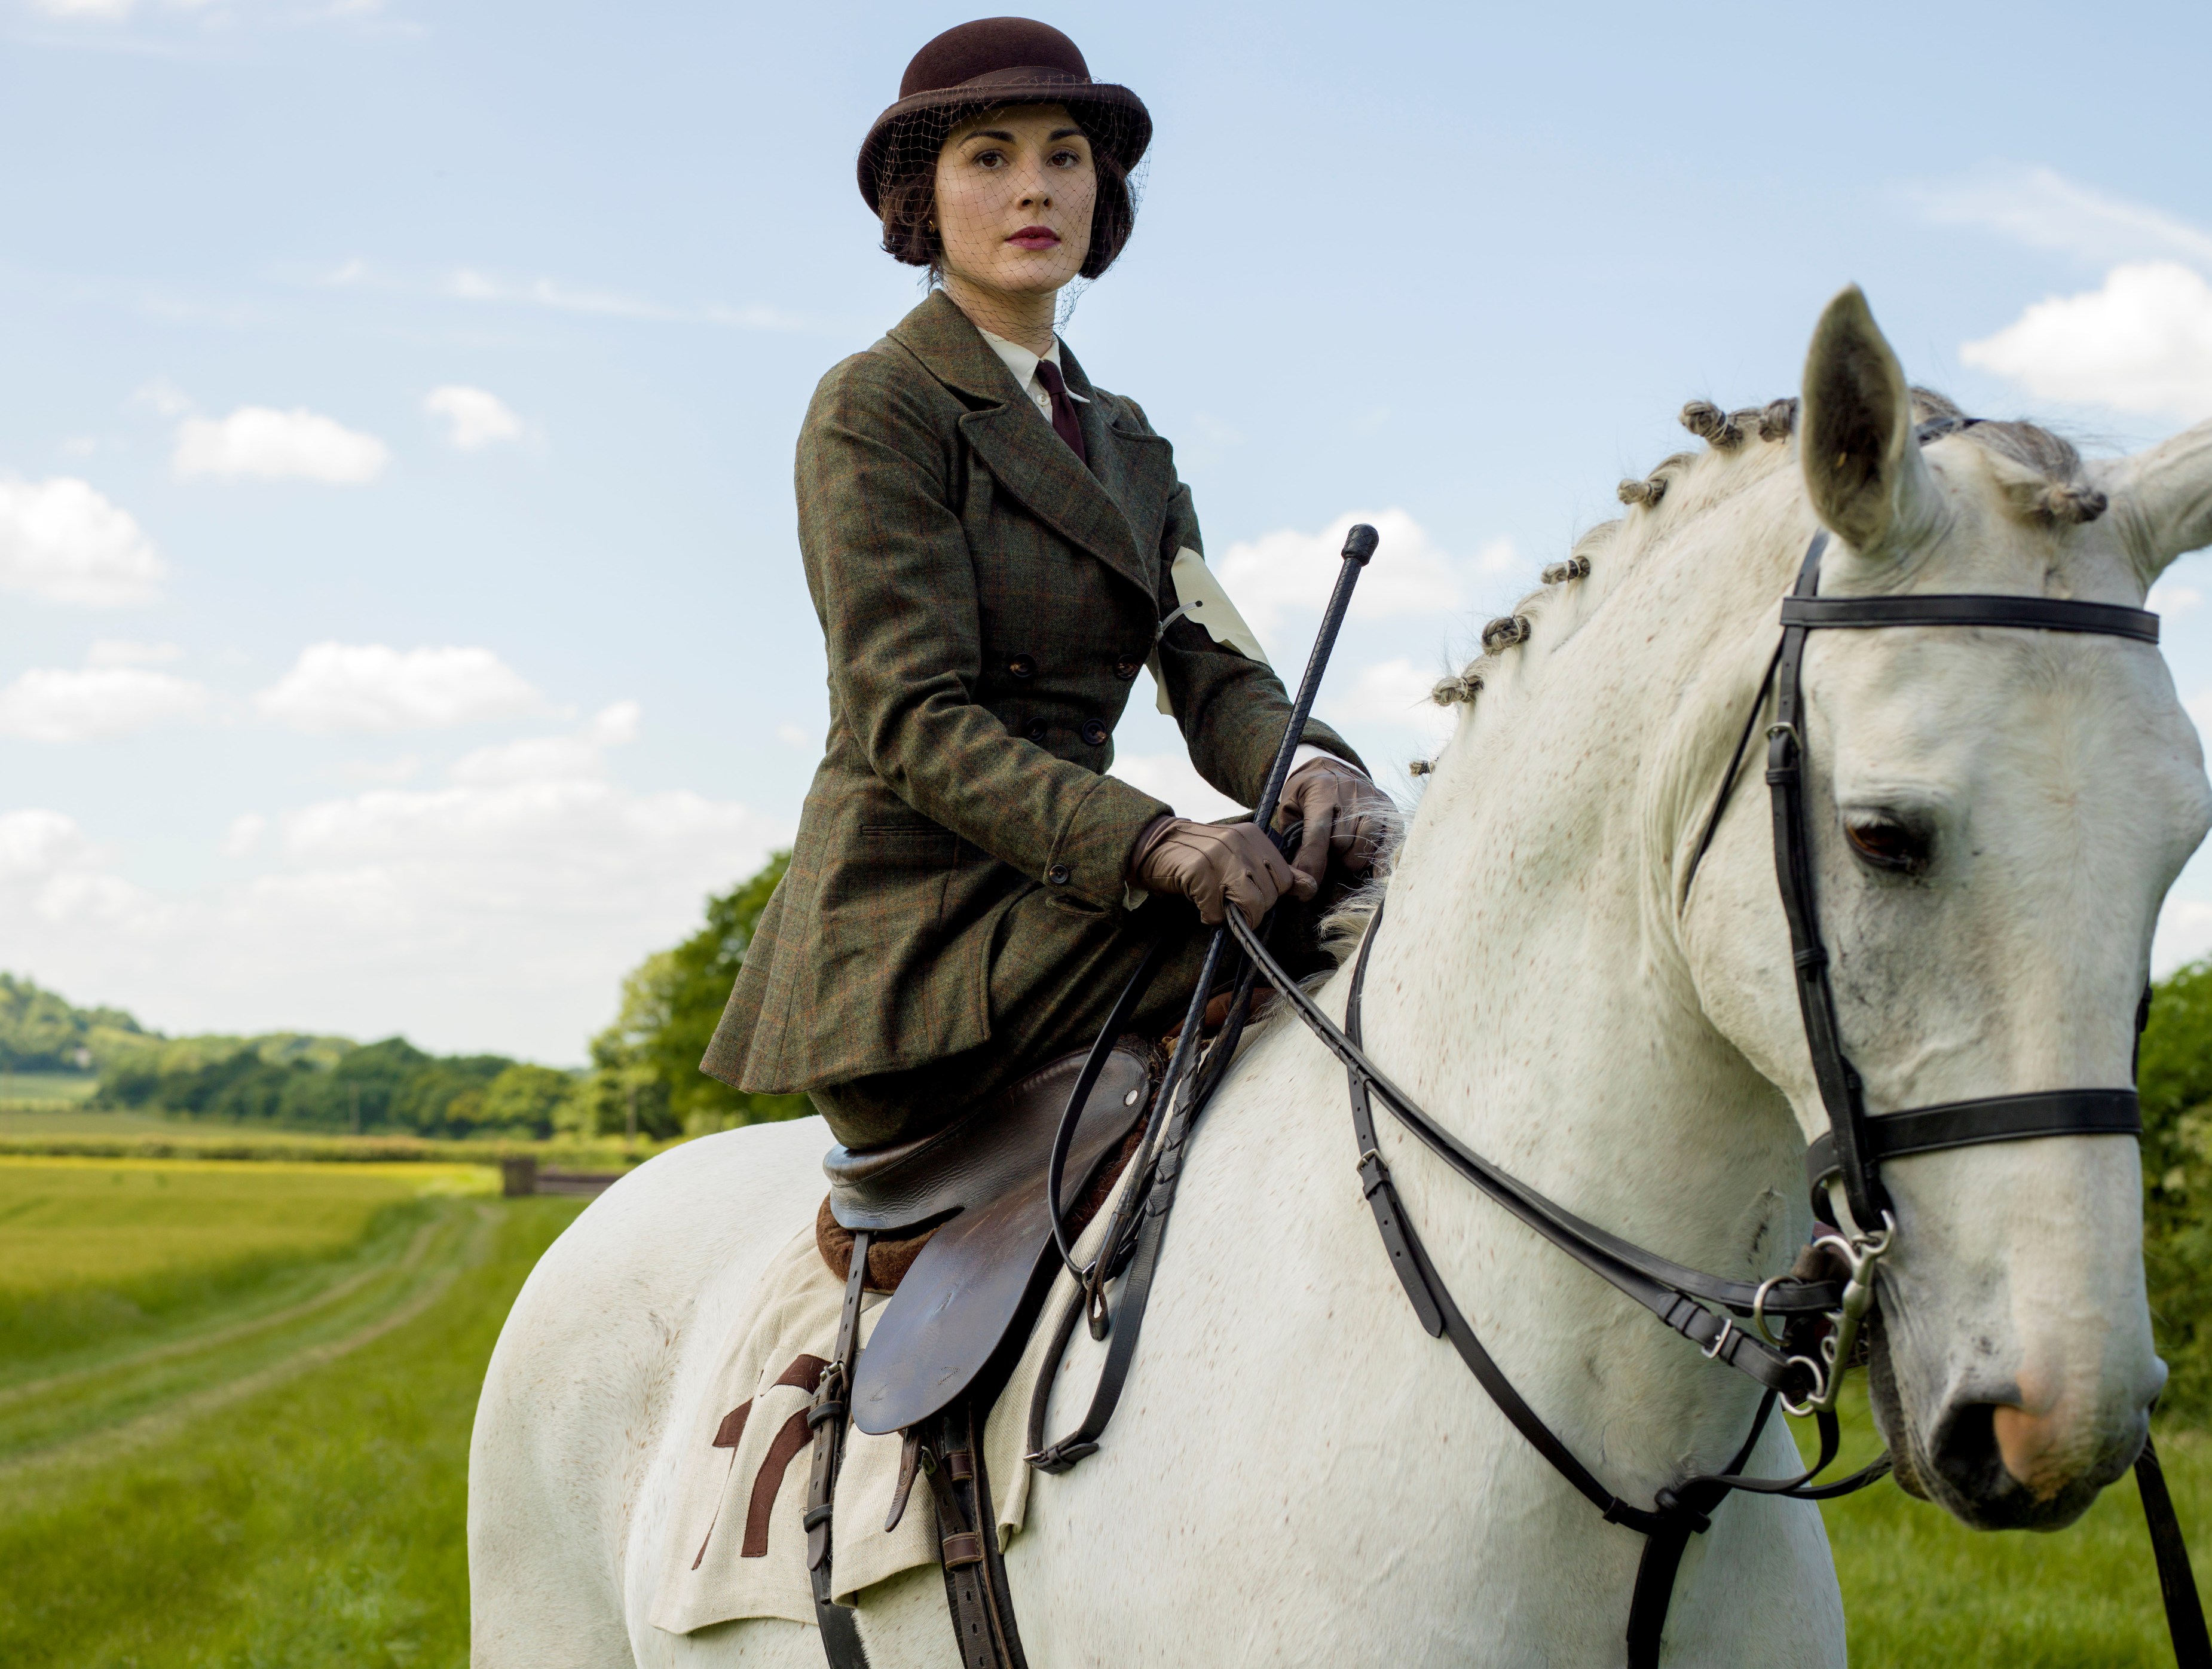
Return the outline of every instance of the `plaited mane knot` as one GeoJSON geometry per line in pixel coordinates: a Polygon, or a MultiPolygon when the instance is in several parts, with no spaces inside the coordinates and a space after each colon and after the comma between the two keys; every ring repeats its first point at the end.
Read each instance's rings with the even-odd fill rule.
{"type": "Polygon", "coordinates": [[[1717,450],[1731,450],[1741,445],[1745,438],[1744,430],[1738,426],[1735,415],[1723,413],[1717,405],[1701,399],[1686,403],[1678,418],[1684,428],[1717,450]]]}
{"type": "Polygon", "coordinates": [[[1532,633],[1532,626],[1528,616],[1515,614],[1493,619],[1482,628],[1481,640],[1486,652],[1493,654],[1528,640],[1532,633]]]}
{"type": "Polygon", "coordinates": [[[1484,687],[1484,681],[1471,665],[1459,675],[1447,677],[1437,683],[1431,692],[1431,699],[1437,706],[1446,707],[1463,703],[1472,705],[1484,687]]]}
{"type": "Polygon", "coordinates": [[[2100,518],[2110,506],[2107,495],[2100,490],[2076,482],[2051,482],[2044,491],[2039,510],[2043,518],[2055,523],[2086,524],[2100,518]]]}
{"type": "Polygon", "coordinates": [[[1758,429],[1761,439],[1771,442],[1786,440],[1793,433],[1799,406],[1798,398],[1792,397],[1771,402],[1759,413],[1758,429]]]}
{"type": "Polygon", "coordinates": [[[1626,479],[1618,483],[1617,496],[1622,503],[1632,506],[1640,504],[1648,507],[1656,507],[1664,495],[1668,482],[1663,476],[1642,479],[1626,479]]]}
{"type": "Polygon", "coordinates": [[[1547,566],[1541,572],[1542,584],[1552,585],[1588,577],[1590,572],[1590,565],[1587,556],[1573,555],[1565,561],[1547,566]]]}

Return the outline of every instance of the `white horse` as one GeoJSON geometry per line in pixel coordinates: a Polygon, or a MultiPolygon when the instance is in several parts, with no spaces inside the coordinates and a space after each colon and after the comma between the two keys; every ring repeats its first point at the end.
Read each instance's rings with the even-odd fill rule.
{"type": "MultiPolygon", "coordinates": [[[[2006,592],[2135,604],[2177,554],[2212,541],[2212,423],[2136,457],[2088,466],[2040,430],[1986,425],[1917,447],[1904,377],[1856,291],[1844,292],[1814,339],[1799,432],[1840,438],[1801,457],[1787,403],[1704,428],[1711,448],[1662,464],[1631,512],[1577,547],[1590,560],[1521,605],[1530,628],[1439,691],[1468,701],[1397,858],[1364,1003],[1370,1055],[1459,1137],[1585,1218],[1686,1264],[1745,1280],[1782,1272],[1808,1232],[1802,1155],[1825,1125],[1802,1029],[1756,764],[1689,888],[1690,856],[1777,635],[1777,603],[1820,523],[1833,531],[1823,593],[2006,592]]],[[[1343,1069],[1288,1020],[1253,1041],[1199,1126],[1130,1387],[1101,1450],[1068,1474],[1039,1479],[1006,1564],[1033,1664],[1552,1665],[1619,1662],[1642,1537],[1607,1523],[1515,1432],[1401,1293],[1358,1185],[1343,1069]]],[[[2021,630],[1816,633],[1806,664],[1816,874],[1843,1035],[1875,1111],[2028,1090],[2124,1083],[2160,901],[2212,819],[2199,743],[2155,650],[2120,640],[2021,630]]],[[[499,1341],[478,1414],[470,1485],[476,1662],[480,1669],[821,1664],[814,1630],[768,1619],[671,1636],[646,1621],[666,1552],[672,1484],[720,1347],[747,1314],[757,1275],[822,1199],[825,1128],[810,1120],[726,1133],[656,1158],[594,1204],[537,1266],[499,1341]]],[[[1901,1481],[1973,1526],[2053,1526],[2071,1520],[2134,1459],[2162,1381],[2143,1297],[2137,1148],[2125,1137],[2060,1137],[1923,1155],[1886,1168],[1902,1227],[1883,1273],[1873,1389],[1901,1481]]],[[[1755,1412],[1755,1387],[1689,1346],[1455,1178],[1383,1119],[1384,1155],[1443,1277],[1521,1393],[1614,1491],[1631,1501],[1731,1460],[1755,1412]]],[[[1839,1665],[1845,1623],[1817,1508],[1737,1496],[1689,1546],[1665,1636],[1674,1663],[1839,1665]]],[[[955,1664],[940,1578],[932,1567],[866,1591],[859,1625],[877,1666],[955,1664]]],[[[1796,1470],[1778,1418],[1749,1469],[1796,1470]]],[[[1319,998],[1341,1017],[1341,975],[1319,998]]]]}

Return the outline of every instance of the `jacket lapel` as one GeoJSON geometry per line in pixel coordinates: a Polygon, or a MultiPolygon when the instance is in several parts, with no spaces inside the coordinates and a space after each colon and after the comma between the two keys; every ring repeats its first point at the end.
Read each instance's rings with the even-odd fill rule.
{"type": "MultiPolygon", "coordinates": [[[[1073,355],[1064,349],[1060,362],[1069,390],[1085,398],[1076,408],[1085,437],[1090,473],[1120,508],[1140,552],[1156,552],[1168,500],[1175,484],[1171,448],[1164,438],[1123,424],[1112,415],[1116,406],[1099,396],[1073,355]]],[[[1156,580],[1148,574],[1146,588],[1156,591],[1156,580]]]]}
{"type": "MultiPolygon", "coordinates": [[[[1021,410],[1022,392],[979,333],[943,292],[935,292],[890,332],[941,382],[974,400],[987,402],[958,420],[963,436],[1005,489],[1067,540],[1089,552],[1151,595],[1157,598],[1157,557],[1139,545],[1138,525],[1158,518],[1156,508],[1133,518],[1123,507],[1141,507],[1141,482],[1165,468],[1164,444],[1113,428],[1097,399],[1079,410],[1091,468],[1033,411],[1021,410]],[[1163,455],[1155,469],[1131,468],[1130,451],[1163,455]]],[[[1086,379],[1078,391],[1091,393],[1086,379]]]]}

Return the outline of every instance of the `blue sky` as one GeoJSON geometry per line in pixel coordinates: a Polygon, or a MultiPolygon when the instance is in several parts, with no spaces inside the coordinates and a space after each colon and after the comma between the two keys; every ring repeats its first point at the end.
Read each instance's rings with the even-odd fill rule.
{"type": "MultiPolygon", "coordinates": [[[[790,446],[814,379],[919,300],[914,274],[880,254],[851,174],[857,143],[922,40],[971,13],[942,7],[0,0],[0,964],[169,1029],[316,1028],[573,1061],[613,1009],[620,974],[791,832],[823,727],[823,663],[793,540],[790,446]]],[[[1417,691],[1651,463],[1681,443],[1673,416],[1692,395],[1746,405],[1790,392],[1817,309],[1845,281],[1863,282],[1911,373],[1987,415],[2040,414],[2106,446],[2135,446],[2212,414],[2212,115],[2202,94],[2212,13],[2181,6],[1709,9],[1131,5],[1036,9],[1148,100],[1158,124],[1136,240],[1064,332],[1095,379],[1142,402],[1194,486],[1212,558],[1282,662],[1302,661],[1330,528],[1388,512],[1396,571],[1348,629],[1325,707],[1389,774],[1431,745],[1417,691]]],[[[2212,693],[2211,570],[2197,556],[2169,578],[2167,648],[2185,697],[2212,693]]],[[[1125,773],[1205,810],[1171,757],[1176,738],[1139,699],[1117,737],[1125,773]]],[[[2171,907],[2163,956],[2212,948],[2212,871],[2199,865],[2171,907]]]]}

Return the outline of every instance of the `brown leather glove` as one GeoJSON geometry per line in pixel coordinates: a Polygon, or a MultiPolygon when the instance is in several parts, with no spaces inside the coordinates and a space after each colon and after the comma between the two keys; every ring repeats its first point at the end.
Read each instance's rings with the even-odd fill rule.
{"type": "Polygon", "coordinates": [[[1290,776],[1282,792],[1276,823],[1280,827],[1295,818],[1304,822],[1304,834],[1292,862],[1317,889],[1332,856],[1346,871],[1358,875],[1371,869],[1398,815],[1395,804],[1369,778],[1345,762],[1325,756],[1310,760],[1290,776]]]}
{"type": "Polygon", "coordinates": [[[1168,815],[1156,819],[1140,835],[1127,869],[1131,883],[1146,891],[1188,896],[1207,925],[1218,925],[1224,920],[1224,901],[1235,905],[1253,926],[1285,893],[1303,900],[1315,895],[1317,883],[1287,864],[1266,834],[1250,821],[1221,824],[1199,822],[1168,815]]]}

